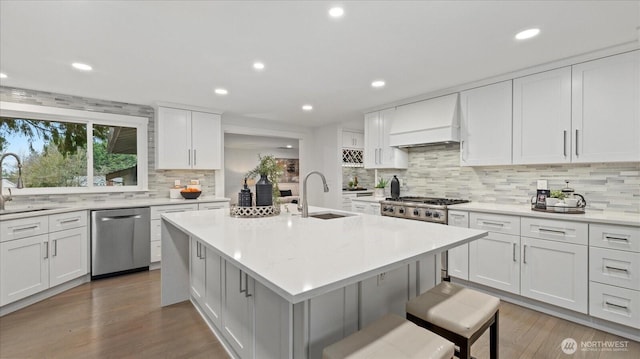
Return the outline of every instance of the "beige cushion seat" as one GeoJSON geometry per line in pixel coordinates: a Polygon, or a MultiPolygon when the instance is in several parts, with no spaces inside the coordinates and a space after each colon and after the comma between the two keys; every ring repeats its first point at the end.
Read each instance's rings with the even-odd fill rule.
{"type": "Polygon", "coordinates": [[[387,314],[361,330],[323,349],[323,359],[340,359],[344,358],[355,359],[361,358],[374,359],[387,359],[391,358],[398,359],[418,358],[423,359],[449,359],[453,357],[454,351],[454,344],[437,335],[423,329],[397,315],[387,314]]]}
{"type": "Polygon", "coordinates": [[[481,292],[453,284],[449,282],[443,282],[421,295],[409,301],[406,305],[407,319],[452,341],[460,348],[459,357],[464,358],[470,358],[470,347],[481,335],[487,328],[491,328],[490,344],[491,348],[491,358],[497,358],[498,328],[498,312],[500,301],[499,299],[481,292]]]}

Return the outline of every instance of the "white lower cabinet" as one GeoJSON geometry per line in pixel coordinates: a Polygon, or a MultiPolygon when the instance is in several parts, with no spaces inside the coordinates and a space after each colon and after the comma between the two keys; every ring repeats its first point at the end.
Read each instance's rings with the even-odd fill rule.
{"type": "Polygon", "coordinates": [[[586,314],[588,305],[587,296],[588,292],[587,247],[582,245],[523,237],[521,237],[521,295],[547,303],[562,307],[586,314]]]}
{"type": "Polygon", "coordinates": [[[489,232],[487,236],[469,243],[469,280],[478,283],[516,294],[520,294],[520,264],[519,255],[520,237],[513,235],[489,232]]]}
{"type": "Polygon", "coordinates": [[[161,261],[161,215],[164,213],[169,213],[191,211],[199,210],[199,204],[193,203],[187,203],[185,204],[177,204],[153,206],[150,207],[150,262],[152,263],[161,261]]]}
{"type": "Polygon", "coordinates": [[[589,314],[592,316],[635,328],[640,329],[640,291],[632,290],[603,284],[595,282],[591,282],[589,286],[589,314]]]}
{"type": "Polygon", "coordinates": [[[5,221],[2,222],[0,237],[0,306],[6,305],[80,277],[89,273],[88,258],[89,254],[88,245],[87,211],[78,211],[52,215],[5,221]]]}
{"type": "Polygon", "coordinates": [[[88,238],[86,226],[77,228],[54,232],[49,234],[50,270],[50,286],[55,286],[86,274],[88,269],[88,238]]]}
{"type": "Polygon", "coordinates": [[[224,283],[223,306],[222,328],[223,334],[231,345],[234,351],[242,358],[253,358],[254,324],[254,280],[241,270],[230,263],[225,261],[224,266],[224,283]]]}
{"type": "MultiPolygon", "coordinates": [[[[449,250],[448,249],[447,258],[448,275],[465,280],[469,280],[469,245],[468,243],[449,250]]],[[[457,211],[450,210],[452,211],[448,211],[448,225],[457,227],[468,228],[469,226],[469,212],[457,211]]]]}
{"type": "Polygon", "coordinates": [[[212,320],[214,324],[219,326],[222,321],[222,264],[222,260],[220,256],[214,253],[211,249],[202,248],[205,259],[205,298],[203,308],[207,316],[212,320]]]}
{"type": "Polygon", "coordinates": [[[45,290],[49,288],[48,235],[44,234],[0,243],[0,306],[2,306],[45,290]]]}
{"type": "Polygon", "coordinates": [[[203,247],[202,243],[194,239],[191,239],[190,244],[190,289],[192,297],[202,306],[204,302],[205,295],[206,265],[205,257],[202,255],[203,247]]]}
{"type": "Polygon", "coordinates": [[[351,200],[351,207],[349,210],[353,212],[367,214],[376,215],[380,215],[380,203],[378,202],[351,200]]]}

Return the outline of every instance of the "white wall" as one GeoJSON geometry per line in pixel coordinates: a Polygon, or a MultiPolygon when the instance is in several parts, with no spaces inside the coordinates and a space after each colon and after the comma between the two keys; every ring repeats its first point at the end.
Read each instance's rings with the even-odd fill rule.
{"type": "MultiPolygon", "coordinates": [[[[340,124],[331,124],[313,129],[313,135],[314,145],[309,164],[308,171],[318,170],[325,175],[330,191],[324,194],[321,180],[319,176],[315,176],[309,177],[308,184],[308,190],[309,204],[319,206],[330,208],[341,209],[342,205],[342,180],[341,157],[340,149],[342,145],[342,128],[340,124]]],[[[301,172],[301,181],[305,178],[301,172]]]]}
{"type": "MultiPolygon", "coordinates": [[[[297,149],[256,149],[243,149],[225,148],[224,155],[225,189],[225,197],[231,198],[231,204],[237,203],[237,199],[238,193],[243,186],[245,176],[248,171],[256,167],[258,163],[258,154],[265,155],[271,154],[278,158],[286,158],[290,159],[299,158],[297,149]]],[[[255,188],[251,188],[251,192],[255,193],[255,188]]]]}

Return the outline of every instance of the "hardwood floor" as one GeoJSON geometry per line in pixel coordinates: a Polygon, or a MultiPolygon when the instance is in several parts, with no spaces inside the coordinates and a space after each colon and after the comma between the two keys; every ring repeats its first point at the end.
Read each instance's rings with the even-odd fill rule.
{"type": "MultiPolygon", "coordinates": [[[[73,289],[19,311],[0,318],[0,359],[36,358],[230,358],[189,301],[164,308],[160,308],[160,271],[151,271],[95,281],[73,289]]],[[[613,359],[640,358],[640,343],[635,342],[504,302],[500,306],[500,357],[504,359],[521,358],[576,358],[613,359]],[[601,350],[591,351],[581,351],[579,343],[593,341],[608,342],[617,340],[629,342],[626,351],[610,352],[601,350]],[[578,344],[578,351],[572,355],[565,355],[559,347],[564,338],[573,338],[578,344]]],[[[487,331],[472,348],[472,354],[479,359],[489,358],[489,340],[487,331]]]]}

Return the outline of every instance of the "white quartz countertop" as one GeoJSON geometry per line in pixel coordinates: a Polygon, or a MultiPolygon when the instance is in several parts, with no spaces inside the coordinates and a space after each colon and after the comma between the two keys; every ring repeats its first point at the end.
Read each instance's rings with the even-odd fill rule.
{"type": "Polygon", "coordinates": [[[531,210],[530,205],[526,204],[511,205],[490,203],[485,203],[472,202],[468,203],[448,206],[449,210],[459,210],[475,212],[502,214],[551,219],[584,222],[636,226],[640,226],[640,214],[636,214],[623,212],[609,212],[589,211],[588,206],[584,214],[553,213],[547,212],[542,212],[531,210]]]}
{"type": "Polygon", "coordinates": [[[83,210],[95,210],[125,208],[142,207],[161,205],[184,204],[213,203],[211,202],[226,202],[230,200],[229,198],[213,197],[199,197],[201,198],[190,200],[183,199],[157,198],[127,199],[118,200],[88,201],[77,203],[61,203],[57,202],[49,204],[25,205],[14,205],[10,202],[5,204],[5,210],[0,212],[0,221],[61,213],[83,210]],[[14,213],[16,211],[26,209],[43,209],[47,210],[38,210],[26,212],[14,213]]]}
{"type": "MultiPolygon", "coordinates": [[[[427,255],[441,252],[486,235],[485,231],[454,227],[418,221],[330,210],[334,213],[350,213],[349,217],[334,219],[301,218],[294,206],[288,205],[292,213],[283,212],[278,216],[263,218],[232,218],[228,209],[163,214],[162,218],[191,236],[198,238],[217,253],[290,302],[296,303],[368,278],[383,272],[417,260],[427,255]]],[[[328,211],[322,208],[310,207],[309,214],[328,211]]]]}

